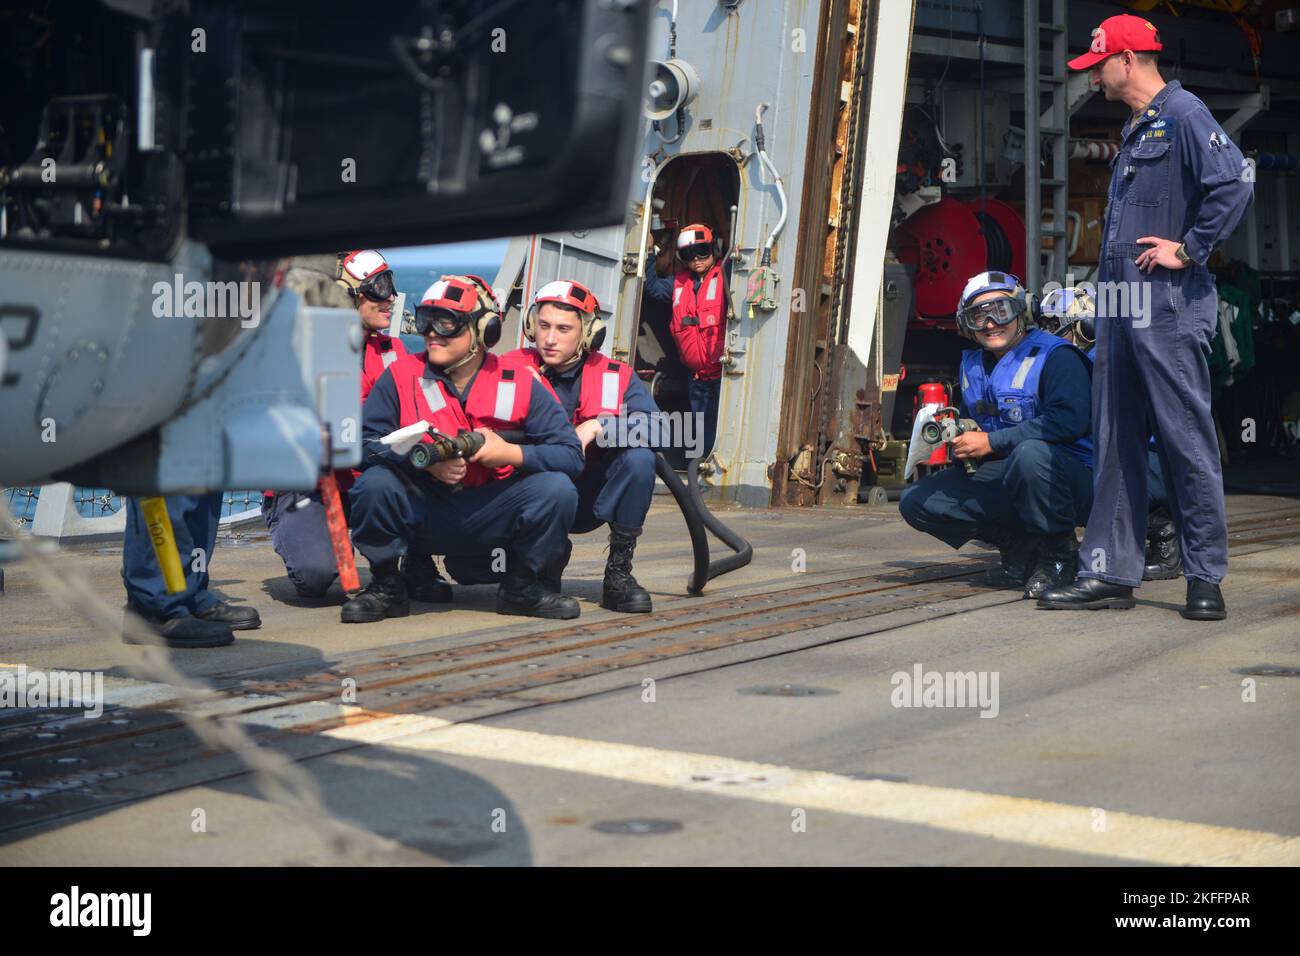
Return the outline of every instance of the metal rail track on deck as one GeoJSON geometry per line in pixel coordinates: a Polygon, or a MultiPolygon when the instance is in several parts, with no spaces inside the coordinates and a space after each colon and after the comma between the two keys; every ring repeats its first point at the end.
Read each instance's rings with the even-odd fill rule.
{"type": "MultiPolygon", "coordinates": [[[[620,617],[549,629],[525,625],[470,634],[468,644],[396,654],[390,651],[352,654],[329,667],[283,677],[265,676],[265,667],[216,677],[216,692],[201,710],[228,718],[263,722],[249,727],[258,745],[285,749],[297,761],[359,745],[321,735],[330,729],[402,714],[423,714],[458,705],[497,705],[498,712],[574,699],[573,684],[586,678],[856,620],[865,622],[854,637],[916,623],[915,616],[902,623],[875,620],[895,612],[924,609],[923,621],[962,612],[961,599],[998,594],[969,581],[987,562],[968,560],[854,576],[741,596],[721,594],[684,601],[635,621],[620,617]],[[356,705],[344,712],[340,685],[348,677],[356,682],[356,705]],[[320,707],[320,719],[303,718],[304,708],[320,707]],[[293,718],[291,727],[274,727],[280,715],[293,718]]],[[[13,712],[0,722],[0,833],[28,830],[74,814],[99,811],[153,795],[242,775],[248,771],[238,756],[204,747],[164,703],[110,707],[95,721],[56,712],[13,712]]],[[[1300,508],[1234,520],[1228,537],[1232,551],[1265,551],[1300,542],[1300,508]]],[[[1012,592],[1004,592],[1008,604],[1021,600],[1012,592]]]]}

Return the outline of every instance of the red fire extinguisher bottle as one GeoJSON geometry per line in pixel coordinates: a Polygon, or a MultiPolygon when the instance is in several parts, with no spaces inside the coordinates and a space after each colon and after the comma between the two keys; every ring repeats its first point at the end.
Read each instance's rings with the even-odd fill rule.
{"type": "MultiPolygon", "coordinates": [[[[918,393],[916,401],[918,408],[930,404],[937,404],[941,407],[946,407],[950,404],[947,390],[943,383],[930,381],[922,384],[918,387],[918,393]]],[[[948,464],[948,448],[946,443],[941,443],[934,450],[928,460],[928,465],[936,467],[948,464]]]]}

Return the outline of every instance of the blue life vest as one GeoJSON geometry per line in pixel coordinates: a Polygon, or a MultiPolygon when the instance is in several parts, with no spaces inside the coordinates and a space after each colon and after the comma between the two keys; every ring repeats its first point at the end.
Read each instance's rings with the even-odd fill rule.
{"type": "MultiPolygon", "coordinates": [[[[1056,348],[1075,348],[1070,342],[1038,329],[1031,331],[1012,349],[1001,357],[989,375],[984,372],[984,349],[978,348],[963,352],[961,367],[962,404],[966,415],[976,421],[982,430],[989,432],[1015,427],[1042,414],[1039,392],[1040,379],[1048,357],[1056,348]]],[[[1091,467],[1092,463],[1092,443],[1089,435],[1068,444],[1069,450],[1091,467]]],[[[1089,370],[1092,364],[1091,358],[1079,352],[1088,362],[1089,370]]]]}

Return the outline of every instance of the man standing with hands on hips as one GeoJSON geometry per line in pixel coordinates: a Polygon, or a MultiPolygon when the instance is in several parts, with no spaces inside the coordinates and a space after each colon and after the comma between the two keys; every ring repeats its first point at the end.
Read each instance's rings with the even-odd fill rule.
{"type": "Polygon", "coordinates": [[[1044,592],[1037,606],[1048,609],[1133,608],[1133,589],[1141,585],[1148,506],[1146,459],[1149,435],[1155,434],[1189,585],[1183,617],[1198,620],[1223,620],[1226,610],[1219,585],[1227,570],[1227,542],[1220,457],[1210,403],[1209,346],[1217,320],[1216,283],[1205,262],[1242,219],[1253,197],[1243,158],[1202,101],[1175,82],[1164,82],[1156,63],[1162,46],[1156,27],[1140,17],[1121,15],[1108,18],[1094,32],[1090,52],[1069,61],[1070,68],[1091,71],[1093,82],[1109,101],[1123,101],[1131,110],[1113,168],[1098,278],[1097,353],[1093,380],[1094,504],[1079,554],[1079,577],[1073,585],[1044,592]]]}

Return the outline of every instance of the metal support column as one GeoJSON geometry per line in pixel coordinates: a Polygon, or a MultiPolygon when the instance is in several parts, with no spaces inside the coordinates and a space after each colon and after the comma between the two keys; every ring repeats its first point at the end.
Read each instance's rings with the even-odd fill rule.
{"type": "Polygon", "coordinates": [[[1043,272],[1042,240],[1051,236],[1053,243],[1048,269],[1049,277],[1058,281],[1064,277],[1068,264],[1066,216],[1068,206],[1069,100],[1067,61],[1065,0],[1024,0],[1024,51],[1025,172],[1026,274],[1023,278],[1030,293],[1041,294],[1044,279],[1043,272]],[[1051,225],[1043,224],[1042,187],[1051,189],[1051,225]],[[1041,72],[1041,45],[1045,35],[1050,38],[1049,73],[1041,72]],[[1041,163],[1043,139],[1050,144],[1050,167],[1044,177],[1041,163]],[[1043,115],[1050,118],[1045,123],[1040,115],[1043,91],[1050,93],[1050,105],[1043,115]],[[1043,20],[1043,6],[1050,7],[1050,19],[1043,20]]]}

